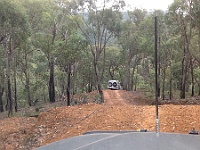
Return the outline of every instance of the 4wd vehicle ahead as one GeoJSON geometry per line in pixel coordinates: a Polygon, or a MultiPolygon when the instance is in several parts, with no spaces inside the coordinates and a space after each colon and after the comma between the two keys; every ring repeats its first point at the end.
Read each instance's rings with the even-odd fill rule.
{"type": "Polygon", "coordinates": [[[109,89],[116,90],[120,90],[121,88],[121,86],[119,80],[109,80],[108,83],[107,88],[109,89]]]}

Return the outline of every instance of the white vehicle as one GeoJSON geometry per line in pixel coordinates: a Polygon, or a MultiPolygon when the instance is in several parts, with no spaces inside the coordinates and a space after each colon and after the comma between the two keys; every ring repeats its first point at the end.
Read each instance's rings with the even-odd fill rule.
{"type": "Polygon", "coordinates": [[[121,89],[121,85],[119,81],[120,80],[109,80],[108,83],[107,88],[109,89],[116,90],[120,90],[121,89]]]}

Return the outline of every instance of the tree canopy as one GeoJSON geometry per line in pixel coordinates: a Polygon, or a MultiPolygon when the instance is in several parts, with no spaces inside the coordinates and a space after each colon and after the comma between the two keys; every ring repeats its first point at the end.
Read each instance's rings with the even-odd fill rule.
{"type": "Polygon", "coordinates": [[[174,0],[167,11],[157,10],[150,11],[139,8],[124,10],[125,1],[118,2],[111,0],[102,1],[102,6],[93,0],[31,0],[0,0],[0,6],[0,111],[9,110],[11,115],[13,107],[17,112],[18,107],[25,107],[35,105],[38,100],[44,103],[67,99],[67,105],[75,104],[76,100],[72,96],[77,93],[90,92],[93,90],[98,90],[100,96],[95,100],[100,103],[104,102],[102,90],[106,88],[108,79],[119,79],[125,90],[132,90],[145,89],[149,91],[154,91],[154,68],[156,64],[154,62],[154,17],[157,16],[159,25],[158,34],[158,61],[159,85],[159,94],[164,100],[168,93],[170,98],[179,97],[183,99],[188,95],[200,95],[200,76],[198,75],[200,70],[200,9],[200,1],[186,0],[174,0]]]}

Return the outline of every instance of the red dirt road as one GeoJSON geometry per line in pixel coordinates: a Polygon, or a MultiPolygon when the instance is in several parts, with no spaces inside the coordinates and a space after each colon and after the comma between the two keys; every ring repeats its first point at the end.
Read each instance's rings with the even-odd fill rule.
{"type": "Polygon", "coordinates": [[[127,105],[126,101],[123,97],[125,91],[119,90],[104,90],[103,93],[104,97],[104,101],[105,105],[119,105],[124,106],[122,105],[127,105]]]}
{"type": "MultiPolygon", "coordinates": [[[[122,90],[106,90],[103,91],[105,102],[104,104],[94,104],[92,103],[84,105],[65,107],[67,106],[58,107],[54,107],[48,111],[41,113],[38,118],[26,117],[14,117],[0,120],[0,149],[6,150],[23,149],[31,149],[66,138],[79,135],[92,130],[131,130],[146,129],[150,131],[155,131],[155,106],[144,105],[143,101],[146,98],[141,93],[135,92],[129,92],[122,90]]],[[[199,115],[200,109],[200,105],[171,105],[160,105],[159,108],[160,132],[174,132],[187,134],[193,127],[200,132],[200,119],[199,115]]],[[[94,95],[94,92],[87,95],[94,95]]]]}

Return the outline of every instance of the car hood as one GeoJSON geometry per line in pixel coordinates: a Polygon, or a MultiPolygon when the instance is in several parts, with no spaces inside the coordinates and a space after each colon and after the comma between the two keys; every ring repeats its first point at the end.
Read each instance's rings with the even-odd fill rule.
{"type": "Polygon", "coordinates": [[[165,133],[145,132],[89,132],[87,134],[66,139],[52,143],[48,145],[37,148],[36,150],[90,150],[200,150],[200,136],[198,135],[193,135],[169,133],[165,133]]]}

